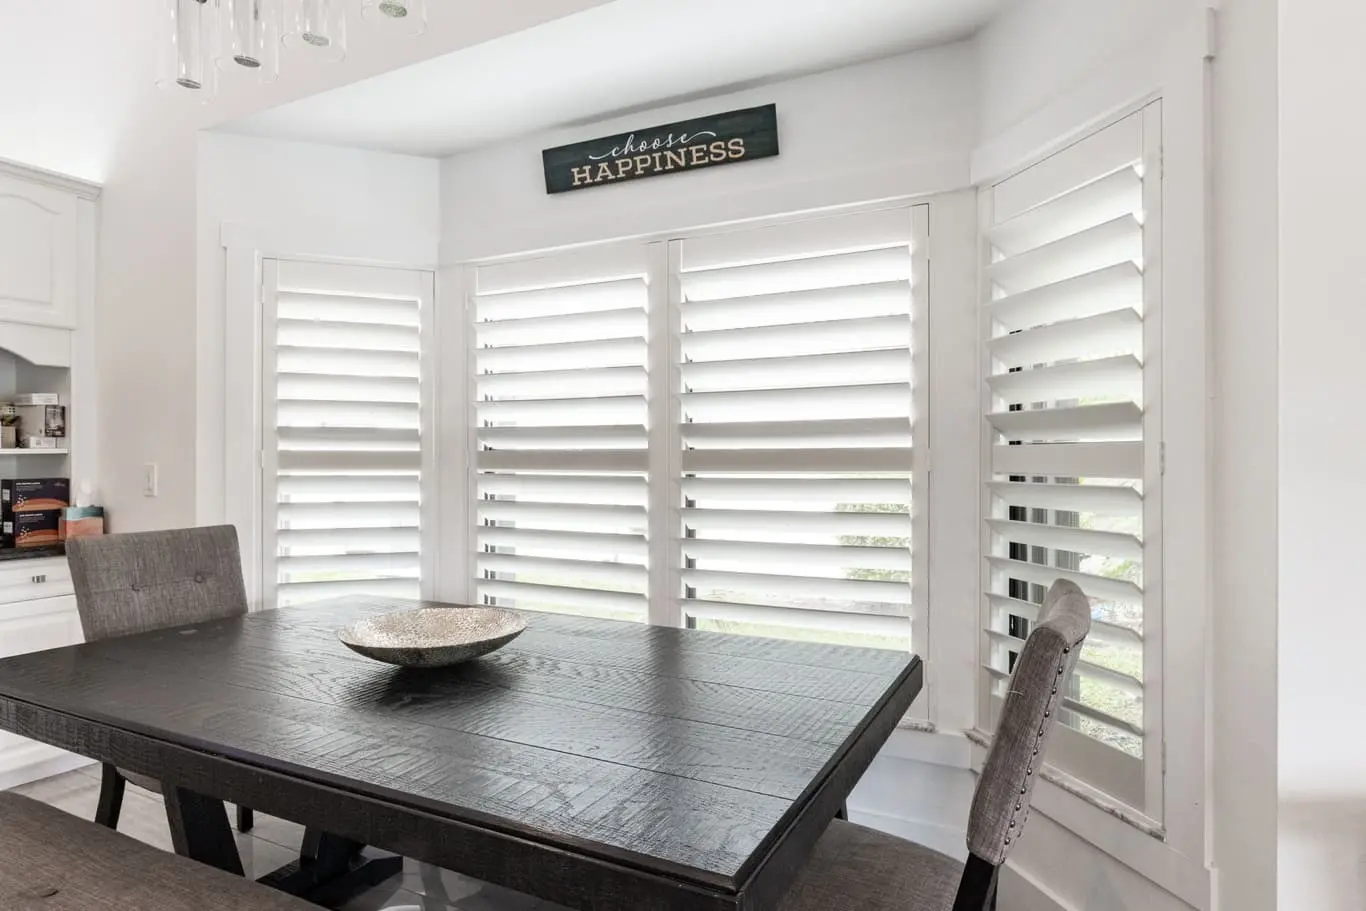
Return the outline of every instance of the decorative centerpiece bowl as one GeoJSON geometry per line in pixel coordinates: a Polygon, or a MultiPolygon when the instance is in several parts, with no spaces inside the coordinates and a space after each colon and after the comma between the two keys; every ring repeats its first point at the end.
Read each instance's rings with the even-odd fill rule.
{"type": "Polygon", "coordinates": [[[428,668],[452,665],[490,653],[512,641],[526,629],[527,623],[520,615],[508,610],[484,607],[462,608],[421,608],[396,612],[364,619],[339,631],[339,640],[355,652],[379,661],[399,666],[428,668]]]}

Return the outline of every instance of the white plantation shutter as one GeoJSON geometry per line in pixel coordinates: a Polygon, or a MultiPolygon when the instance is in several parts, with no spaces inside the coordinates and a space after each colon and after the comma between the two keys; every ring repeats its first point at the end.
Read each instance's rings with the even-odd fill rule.
{"type": "Polygon", "coordinates": [[[647,598],[647,317],[646,246],[612,245],[580,252],[476,268],[472,297],[475,433],[477,440],[474,517],[476,591],[485,602],[506,606],[645,620],[647,598]]]}
{"type": "Polygon", "coordinates": [[[267,601],[284,605],[352,593],[371,593],[417,598],[421,594],[423,473],[429,452],[423,452],[425,409],[422,353],[430,324],[433,280],[429,273],[355,266],[266,260],[263,271],[263,428],[263,552],[267,601]]]}
{"type": "Polygon", "coordinates": [[[985,240],[991,255],[986,274],[986,415],[989,467],[987,493],[983,718],[993,728],[1011,671],[1049,584],[1063,577],[1079,584],[1093,603],[1093,628],[1060,716],[1065,727],[1050,750],[1051,764],[1149,813],[1159,806],[1160,762],[1153,762],[1160,702],[1156,689],[1159,612],[1156,604],[1158,447],[1157,410],[1160,288],[1157,257],[1161,194],[1157,106],[1109,127],[984,192],[985,240]]]}
{"type": "Polygon", "coordinates": [[[912,558],[913,391],[917,365],[911,353],[923,313],[916,294],[923,284],[926,219],[924,206],[815,219],[771,227],[700,236],[675,242],[679,408],[676,446],[681,446],[682,538],[679,545],[684,615],[692,626],[908,649],[924,627],[913,623],[912,558]]]}

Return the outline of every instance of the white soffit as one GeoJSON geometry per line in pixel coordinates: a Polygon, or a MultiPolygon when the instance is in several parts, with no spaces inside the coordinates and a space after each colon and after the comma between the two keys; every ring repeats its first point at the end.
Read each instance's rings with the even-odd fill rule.
{"type": "Polygon", "coordinates": [[[959,40],[973,34],[1006,4],[1002,0],[629,0],[616,1],[492,41],[281,106],[223,125],[221,129],[254,135],[431,156],[447,155],[528,133],[607,117],[959,40]]]}

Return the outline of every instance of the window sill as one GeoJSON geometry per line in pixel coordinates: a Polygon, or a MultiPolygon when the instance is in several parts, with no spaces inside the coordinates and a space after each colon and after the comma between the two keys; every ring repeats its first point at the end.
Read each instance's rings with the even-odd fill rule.
{"type": "MultiPolygon", "coordinates": [[[[1195,908],[1209,907],[1211,874],[1200,859],[1188,856],[1168,842],[1163,827],[1133,810],[1117,803],[1065,774],[1045,766],[1031,802],[1034,810],[1151,882],[1195,908]]],[[[974,729],[963,736],[971,745],[971,771],[980,773],[991,738],[974,729]]]]}
{"type": "MultiPolygon", "coordinates": [[[[1166,830],[1161,824],[1100,792],[1068,774],[1045,764],[1040,771],[1041,778],[1081,801],[1159,841],[1166,842],[1166,830]]],[[[965,738],[985,753],[991,742],[990,736],[977,730],[965,732],[965,738]]],[[[981,762],[974,757],[972,767],[974,772],[980,772],[981,762]]]]}

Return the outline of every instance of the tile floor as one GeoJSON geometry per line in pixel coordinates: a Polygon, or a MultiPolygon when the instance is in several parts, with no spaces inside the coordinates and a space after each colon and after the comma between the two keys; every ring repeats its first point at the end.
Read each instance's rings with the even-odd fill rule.
{"type": "MultiPolygon", "coordinates": [[[[406,906],[417,911],[555,911],[559,906],[453,872],[407,860],[402,874],[342,906],[338,911],[371,911],[406,906]]],[[[303,830],[298,824],[257,813],[252,833],[235,835],[247,875],[256,878],[288,863],[296,857],[303,830]]],[[[93,819],[100,787],[99,766],[92,766],[14,789],[18,792],[87,819],[93,819]]],[[[126,790],[119,831],[163,850],[173,850],[161,797],[130,785],[126,790]]]]}

